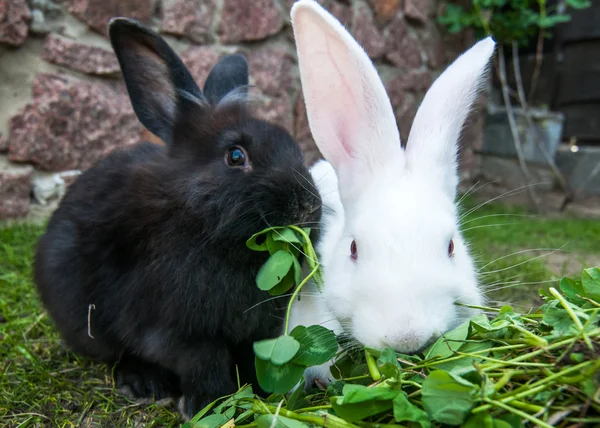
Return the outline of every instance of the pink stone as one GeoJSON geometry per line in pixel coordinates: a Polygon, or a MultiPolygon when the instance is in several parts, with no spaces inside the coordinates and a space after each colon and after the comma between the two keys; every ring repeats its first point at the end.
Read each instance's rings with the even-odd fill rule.
{"type": "Polygon", "coordinates": [[[29,30],[29,23],[31,19],[31,13],[26,0],[0,0],[0,42],[14,46],[18,46],[24,43],[27,37],[29,30]]]}
{"type": "Polygon", "coordinates": [[[445,46],[437,26],[433,23],[428,23],[420,34],[421,36],[422,44],[428,60],[428,65],[435,70],[445,64],[446,58],[445,46]]]}
{"type": "Polygon", "coordinates": [[[115,55],[112,51],[98,47],[84,44],[53,34],[49,34],[46,38],[41,56],[46,61],[85,73],[100,75],[114,74],[120,71],[119,64],[115,55]]]}
{"type": "Polygon", "coordinates": [[[280,45],[270,44],[251,51],[247,54],[248,58],[250,77],[261,91],[273,95],[277,95],[289,91],[293,81],[292,73],[293,61],[293,57],[285,47],[280,45]]]}
{"type": "Polygon", "coordinates": [[[279,32],[282,28],[284,24],[282,15],[276,0],[256,0],[250,1],[228,0],[223,0],[221,19],[218,31],[222,42],[227,43],[237,43],[243,41],[251,41],[264,39],[279,32]]]}
{"type": "Polygon", "coordinates": [[[215,19],[216,2],[213,0],[162,0],[163,13],[162,26],[162,32],[181,36],[185,36],[191,40],[198,43],[205,43],[213,40],[211,33],[212,26],[215,19]]]}
{"type": "Polygon", "coordinates": [[[399,8],[400,0],[369,0],[374,10],[377,20],[382,23],[388,22],[390,20],[395,16],[399,8]]]}
{"type": "Polygon", "coordinates": [[[402,17],[398,16],[390,23],[386,37],[387,42],[386,51],[386,56],[392,63],[398,67],[408,69],[422,67],[421,51],[416,40],[413,39],[408,32],[408,28],[405,21],[402,17]]]}
{"type": "Polygon", "coordinates": [[[362,5],[356,14],[352,32],[354,37],[371,58],[377,58],[384,54],[386,49],[386,41],[376,25],[373,17],[367,6],[362,5]]]}
{"type": "Polygon", "coordinates": [[[401,79],[402,75],[385,82],[385,86],[392,105],[394,107],[395,115],[403,144],[406,143],[414,117],[418,108],[417,103],[417,98],[414,93],[407,91],[404,83],[401,79]]]}
{"type": "MultiPolygon", "coordinates": [[[[353,15],[351,6],[342,3],[349,3],[347,2],[342,2],[334,0],[319,0],[319,3],[330,13],[334,16],[344,25],[349,28],[352,23],[352,19],[353,15]]],[[[292,6],[297,0],[286,0],[285,4],[286,8],[286,13],[290,13],[289,12],[292,6]]]]}
{"type": "Polygon", "coordinates": [[[0,153],[4,153],[4,152],[8,151],[8,139],[5,137],[0,133],[0,153]]]}
{"type": "Polygon", "coordinates": [[[400,74],[393,78],[387,81],[386,87],[391,91],[397,93],[402,93],[406,91],[421,92],[427,90],[430,86],[432,82],[432,77],[430,71],[411,71],[409,72],[400,74]]]}
{"type": "Polygon", "coordinates": [[[431,4],[430,0],[404,0],[404,13],[408,19],[412,19],[421,23],[426,23],[431,13],[431,4]]]}
{"type": "Polygon", "coordinates": [[[293,131],[293,115],[291,101],[288,95],[283,93],[275,97],[263,96],[260,102],[254,107],[254,113],[256,117],[276,124],[282,127],[291,134],[293,131]]]}
{"type": "Polygon", "coordinates": [[[31,103],[27,105],[15,116],[10,119],[11,132],[9,144],[9,160],[19,162],[29,162],[35,164],[39,169],[49,171],[61,171],[74,169],[85,170],[113,150],[138,142],[141,126],[134,114],[123,84],[94,83],[54,74],[39,74],[34,81],[32,89],[34,97],[31,103]]]}
{"type": "Polygon", "coordinates": [[[209,72],[216,63],[221,55],[214,47],[208,46],[193,46],[180,53],[180,57],[200,87],[202,88],[209,72]]]}
{"type": "Polygon", "coordinates": [[[149,23],[153,13],[154,5],[154,0],[68,0],[68,11],[86,23],[92,28],[103,35],[107,36],[107,23],[114,17],[124,17],[136,19],[145,23],[149,23]]]}
{"type": "Polygon", "coordinates": [[[322,158],[322,156],[312,137],[308,122],[305,104],[304,100],[301,94],[299,94],[295,104],[295,108],[294,115],[295,119],[294,130],[294,136],[304,154],[306,166],[310,166],[318,160],[322,158]]]}
{"type": "Polygon", "coordinates": [[[0,169],[0,220],[23,217],[29,212],[30,204],[30,196],[33,168],[29,166],[27,167],[19,167],[4,169],[0,169]]]}

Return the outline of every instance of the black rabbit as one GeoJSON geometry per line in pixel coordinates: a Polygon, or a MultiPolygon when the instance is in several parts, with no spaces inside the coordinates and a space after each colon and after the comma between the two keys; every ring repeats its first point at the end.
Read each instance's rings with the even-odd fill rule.
{"type": "Polygon", "coordinates": [[[190,417],[210,401],[237,390],[235,365],[239,368],[241,380],[257,387],[252,342],[278,335],[281,329],[280,304],[269,301],[247,310],[270,296],[256,287],[255,278],[267,255],[247,249],[245,242],[252,234],[270,225],[317,224],[321,215],[321,202],[312,179],[304,165],[302,151],[285,130],[251,116],[247,102],[248,64],[242,55],[227,55],[213,67],[202,92],[178,56],[159,35],[132,20],[116,17],[109,25],[110,39],[119,61],[132,105],[140,121],[166,143],[166,147],[145,142],[111,154],[80,176],[68,191],[39,242],[35,264],[35,280],[44,304],[64,339],[76,353],[113,365],[118,386],[128,386],[136,396],[183,396],[183,413],[190,417]]]}

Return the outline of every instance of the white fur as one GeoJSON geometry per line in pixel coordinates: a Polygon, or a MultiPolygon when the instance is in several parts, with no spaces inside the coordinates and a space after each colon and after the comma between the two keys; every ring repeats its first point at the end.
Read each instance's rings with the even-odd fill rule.
{"type": "MultiPolygon", "coordinates": [[[[322,236],[318,245],[324,276],[324,289],[320,296],[312,283],[293,306],[291,325],[323,324],[338,333],[342,329],[364,345],[376,348],[391,347],[404,354],[417,351],[473,315],[472,311],[462,309],[453,303],[481,304],[482,300],[468,248],[460,235],[455,197],[458,180],[456,168],[459,135],[485,74],[496,43],[490,38],[484,39],[462,55],[433,83],[416,115],[405,150],[401,149],[399,133],[390,101],[375,68],[364,51],[339,22],[314,0],[299,0],[292,7],[291,14],[298,55],[301,80],[311,132],[326,161],[319,162],[310,170],[323,200],[322,236]],[[354,261],[349,254],[352,240],[357,242],[358,258],[354,261]],[[455,247],[453,257],[447,257],[448,245],[452,238],[455,247]]],[[[330,362],[320,368],[322,373],[329,370],[330,362]]]]}

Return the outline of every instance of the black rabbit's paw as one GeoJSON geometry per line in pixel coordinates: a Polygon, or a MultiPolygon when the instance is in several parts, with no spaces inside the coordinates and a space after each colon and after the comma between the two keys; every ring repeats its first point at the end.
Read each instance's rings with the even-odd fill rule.
{"type": "Polygon", "coordinates": [[[149,366],[142,364],[135,368],[129,364],[125,367],[117,367],[115,375],[117,387],[125,392],[130,394],[136,398],[152,398],[156,400],[180,395],[180,390],[176,376],[157,366],[149,366]]]}
{"type": "Polygon", "coordinates": [[[201,398],[200,396],[194,395],[188,395],[190,396],[183,395],[179,400],[178,404],[178,408],[179,412],[186,422],[192,418],[201,410],[212,401],[201,398]]]}

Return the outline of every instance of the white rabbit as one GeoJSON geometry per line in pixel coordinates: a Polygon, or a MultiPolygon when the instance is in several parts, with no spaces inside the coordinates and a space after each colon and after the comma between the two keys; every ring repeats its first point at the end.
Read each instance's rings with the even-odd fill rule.
{"type": "MultiPolygon", "coordinates": [[[[454,303],[479,305],[483,302],[470,254],[459,230],[458,211],[456,205],[458,140],[468,113],[487,74],[488,66],[496,44],[490,37],[480,41],[463,54],[437,78],[427,93],[415,117],[405,150],[401,145],[399,133],[391,104],[379,75],[364,50],[334,17],[313,0],[299,0],[291,8],[291,17],[298,57],[301,81],[311,133],[325,159],[314,165],[311,172],[323,200],[322,234],[316,249],[323,267],[324,285],[321,295],[314,284],[307,284],[301,299],[293,304],[291,326],[321,324],[338,334],[343,332],[366,346],[380,349],[386,347],[408,354],[421,350],[445,332],[457,326],[476,313],[454,303]]],[[[325,383],[331,382],[330,363],[311,368],[305,374],[307,385],[315,380],[325,383]]]]}

